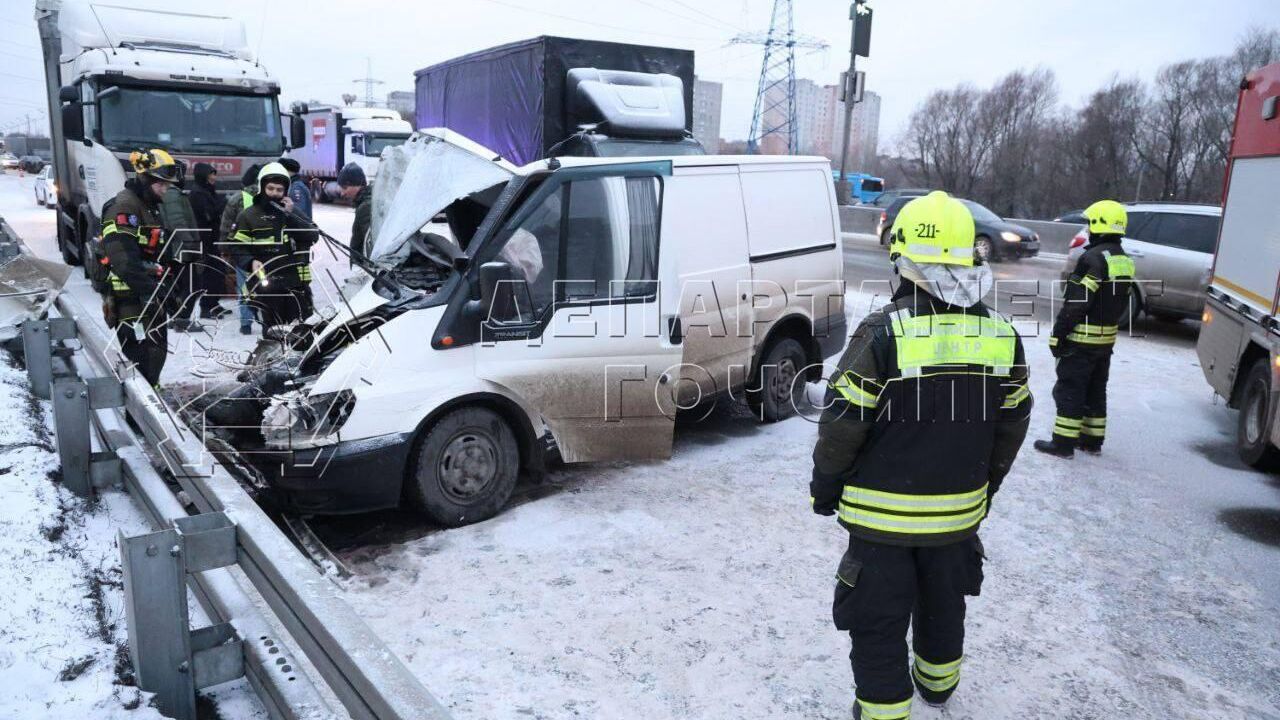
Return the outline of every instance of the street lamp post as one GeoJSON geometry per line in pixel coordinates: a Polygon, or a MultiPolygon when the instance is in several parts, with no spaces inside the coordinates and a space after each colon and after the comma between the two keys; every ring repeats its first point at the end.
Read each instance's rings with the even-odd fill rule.
{"type": "Polygon", "coordinates": [[[851,36],[849,69],[844,77],[841,89],[841,96],[844,103],[844,120],[839,177],[836,183],[836,192],[839,204],[849,204],[852,198],[851,185],[847,178],[847,166],[851,129],[853,106],[860,98],[860,90],[856,68],[856,56],[869,57],[869,48],[872,14],[872,10],[867,0],[855,0],[850,6],[851,36]]]}

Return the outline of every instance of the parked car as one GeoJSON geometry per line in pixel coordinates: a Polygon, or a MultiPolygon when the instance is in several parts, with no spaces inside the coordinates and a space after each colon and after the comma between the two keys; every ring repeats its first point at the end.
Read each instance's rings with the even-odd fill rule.
{"type": "Polygon", "coordinates": [[[1074,209],[1066,212],[1052,219],[1053,222],[1072,224],[1086,224],[1087,222],[1083,214],[1083,209],[1074,209]]]}
{"type": "Polygon", "coordinates": [[[53,169],[52,165],[47,165],[40,170],[35,179],[34,192],[36,203],[51,208],[57,207],[57,190],[55,180],[53,176],[53,169]]]}
{"type": "MultiPolygon", "coordinates": [[[[1127,203],[1128,228],[1122,245],[1134,261],[1138,280],[1132,310],[1121,322],[1123,328],[1134,317],[1145,312],[1162,319],[1200,318],[1205,302],[1205,289],[1208,282],[1222,214],[1221,207],[1211,205],[1161,203],[1127,203]]],[[[1082,230],[1071,242],[1061,274],[1064,285],[1087,243],[1087,230],[1082,230]]]]}
{"type": "MultiPolygon", "coordinates": [[[[975,225],[975,253],[985,260],[994,262],[1009,258],[1035,257],[1039,252],[1039,235],[1026,227],[1007,222],[980,204],[970,200],[961,199],[974,217],[975,225]]],[[[881,213],[881,217],[876,230],[882,244],[887,246],[889,242],[889,233],[900,209],[915,197],[900,197],[881,213]]]]}
{"type": "Polygon", "coordinates": [[[911,188],[893,189],[884,191],[867,205],[876,207],[887,208],[900,198],[912,198],[927,195],[930,191],[929,189],[911,188]]]}
{"type": "Polygon", "coordinates": [[[19,161],[17,157],[11,153],[7,153],[0,154],[0,167],[6,170],[13,169],[17,169],[19,166],[19,161]]]}
{"type": "Polygon", "coordinates": [[[37,173],[46,165],[46,161],[37,155],[24,155],[19,160],[19,168],[24,171],[33,173],[37,173]]]}

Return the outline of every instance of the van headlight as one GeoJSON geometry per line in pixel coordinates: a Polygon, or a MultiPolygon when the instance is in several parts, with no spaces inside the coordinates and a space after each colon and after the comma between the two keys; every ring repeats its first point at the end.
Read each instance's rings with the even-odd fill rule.
{"type": "Polygon", "coordinates": [[[352,391],[346,389],[336,392],[305,396],[300,394],[274,401],[264,413],[261,426],[264,439],[268,445],[279,447],[295,447],[301,445],[319,445],[328,444],[323,440],[337,433],[353,411],[356,400],[352,391]]]}
{"type": "Polygon", "coordinates": [[[1021,238],[1018,234],[1010,231],[1002,231],[1000,234],[1003,240],[1010,242],[1020,242],[1021,238]]]}

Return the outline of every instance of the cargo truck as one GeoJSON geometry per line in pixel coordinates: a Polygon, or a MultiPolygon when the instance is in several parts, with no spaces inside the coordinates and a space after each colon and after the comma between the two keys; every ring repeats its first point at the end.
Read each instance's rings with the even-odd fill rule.
{"type": "Polygon", "coordinates": [[[218,169],[220,189],[238,189],[244,168],[278,158],[288,146],[284,127],[296,144],[302,142],[302,119],[281,115],[278,102],[279,86],[274,77],[255,60],[247,45],[243,23],[232,18],[122,7],[110,4],[37,0],[34,12],[42,47],[58,199],[57,238],[62,257],[69,264],[81,264],[99,231],[101,210],[131,175],[128,159],[131,150],[160,147],[188,165],[205,161],[218,169]]]}
{"type": "Polygon", "coordinates": [[[1202,371],[1213,390],[1238,411],[1236,446],[1241,459],[1254,467],[1276,469],[1280,460],[1280,423],[1276,423],[1280,382],[1280,213],[1276,192],[1280,178],[1280,62],[1249,73],[1241,83],[1227,167],[1222,218],[1197,348],[1202,371]]]}
{"type": "Polygon", "coordinates": [[[554,155],[587,156],[663,156],[705,154],[703,147],[691,136],[694,51],[557,37],[542,36],[465,55],[415,72],[416,128],[447,128],[489,149],[518,166],[554,155]]]}
{"type": "Polygon", "coordinates": [[[340,169],[349,162],[361,166],[370,182],[376,176],[380,154],[385,147],[402,143],[410,137],[413,127],[394,110],[382,108],[370,108],[314,106],[298,103],[291,110],[303,119],[305,142],[288,153],[299,162],[301,175],[307,179],[314,197],[325,202],[336,194],[336,186],[332,186],[340,169]]]}

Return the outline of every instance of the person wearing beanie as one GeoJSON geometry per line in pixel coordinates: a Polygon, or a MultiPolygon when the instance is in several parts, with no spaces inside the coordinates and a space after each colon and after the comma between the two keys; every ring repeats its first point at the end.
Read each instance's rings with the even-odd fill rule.
{"type": "Polygon", "coordinates": [[[291,181],[287,194],[293,202],[293,211],[309,220],[313,220],[313,209],[311,192],[306,182],[300,175],[300,163],[294,158],[284,157],[278,161],[289,173],[291,181]]]}
{"type": "Polygon", "coordinates": [[[193,264],[193,290],[202,292],[198,304],[201,317],[215,319],[223,318],[230,312],[218,304],[219,297],[225,293],[225,278],[226,262],[220,258],[218,245],[220,218],[227,202],[216,190],[217,170],[212,164],[200,162],[195,164],[193,171],[193,183],[189,193],[189,199],[200,236],[200,259],[193,264]]]}
{"type": "Polygon", "coordinates": [[[352,201],[355,211],[349,244],[351,250],[362,255],[366,254],[367,246],[367,238],[371,223],[372,197],[372,186],[368,183],[363,169],[355,163],[349,163],[340,170],[337,180],[343,198],[352,201]]]}

